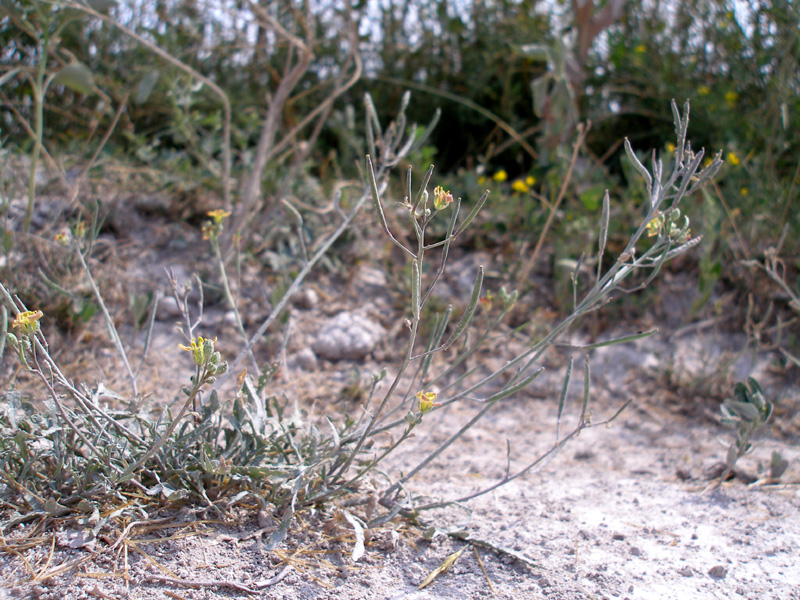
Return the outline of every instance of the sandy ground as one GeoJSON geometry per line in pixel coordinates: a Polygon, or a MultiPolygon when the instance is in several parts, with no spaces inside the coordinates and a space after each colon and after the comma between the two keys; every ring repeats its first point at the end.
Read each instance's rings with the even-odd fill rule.
{"type": "MultiPolygon", "coordinates": [[[[736,478],[716,489],[704,473],[724,456],[731,432],[659,409],[647,398],[641,398],[611,426],[587,429],[543,469],[462,506],[427,514],[426,520],[441,531],[426,540],[422,531],[399,521],[371,533],[365,556],[355,563],[349,558],[355,540],[347,526],[327,526],[325,515],[304,514],[287,541],[276,552],[265,552],[258,532],[265,523],[254,515],[242,515],[224,525],[196,526],[206,534],[159,542],[153,539],[175,531],[138,536],[138,550],[97,555],[58,547],[49,567],[80,558],[86,561],[65,575],[32,585],[21,556],[1,555],[2,580],[8,597],[53,598],[204,598],[253,596],[274,599],[393,599],[527,598],[570,599],[600,598],[681,600],[702,598],[790,600],[800,598],[800,478],[797,446],[765,438],[739,463],[743,471],[755,474],[776,449],[791,462],[779,485],[747,484],[736,478]],[[417,586],[448,557],[466,547],[452,568],[421,591],[417,586]],[[470,543],[440,532],[457,532],[470,543]]],[[[552,402],[528,396],[500,406],[466,437],[463,444],[420,476],[410,489],[429,497],[456,498],[491,482],[504,471],[506,438],[521,453],[535,455],[548,448],[555,430],[555,413],[552,402]]],[[[441,438],[444,424],[455,425],[471,413],[469,406],[442,412],[395,463],[398,468],[441,438]]],[[[42,569],[50,547],[40,547],[24,553],[35,572],[42,569]]],[[[595,405],[596,421],[616,409],[612,399],[595,405]]]]}
{"type": "MultiPolygon", "coordinates": [[[[69,548],[74,532],[61,530],[41,544],[16,553],[0,553],[0,598],[79,599],[89,598],[192,599],[239,597],[309,600],[347,599],[408,600],[488,598],[573,600],[594,599],[705,599],[800,600],[800,472],[796,414],[800,401],[797,384],[778,379],[769,392],[793,421],[774,425],[783,435],[759,438],[752,453],[740,461],[740,470],[757,478],[776,450],[790,463],[779,483],[747,482],[737,477],[716,488],[707,471],[724,457],[733,435],[708,417],[718,409],[701,391],[678,406],[661,376],[668,365],[697,383],[719,373],[728,346],[742,348],[741,339],[716,339],[690,329],[690,333],[672,341],[662,335],[593,354],[594,420],[599,423],[629,398],[634,404],[609,427],[587,429],[543,468],[465,504],[425,514],[427,532],[399,519],[367,534],[366,553],[355,563],[351,557],[355,542],[353,531],[333,508],[300,515],[286,541],[275,551],[264,550],[264,536],[275,527],[270,515],[234,512],[225,522],[205,523],[187,513],[167,515],[170,528],[132,531],[128,542],[108,551],[120,532],[112,532],[91,550],[69,548]],[[447,558],[463,550],[449,571],[421,590],[422,581],[447,558]],[[39,582],[35,577],[61,567],[65,572],[39,582]]],[[[512,448],[511,468],[518,468],[548,449],[555,439],[557,401],[565,360],[559,354],[547,362],[547,372],[529,392],[500,403],[457,444],[407,486],[412,493],[429,498],[458,498],[496,481],[506,469],[506,440],[512,448]]],[[[296,325],[287,352],[300,351],[309,344],[315,321],[367,296],[376,319],[390,314],[383,326],[392,331],[391,300],[384,281],[360,280],[347,298],[335,298],[320,287],[322,301],[296,325]]],[[[472,415],[479,404],[469,401],[427,416],[416,437],[386,468],[395,477],[472,415]]],[[[372,364],[319,363],[311,382],[295,371],[287,385],[346,386],[356,366],[365,377],[381,368],[388,353],[377,349],[372,364]]],[[[172,325],[164,325],[153,341],[154,352],[171,352],[142,379],[160,386],[176,354],[172,325]]],[[[573,382],[561,433],[573,426],[583,382],[573,382]]],[[[163,265],[147,258],[128,274],[152,283],[163,265]]],[[[736,380],[749,373],[753,364],[740,360],[725,367],[736,380]]],[[[24,535],[26,524],[4,531],[6,540],[24,535]]],[[[772,357],[765,356],[755,366],[760,375],[766,374],[772,357]]],[[[225,315],[211,312],[208,323],[225,323],[225,315]]],[[[92,360],[114,355],[105,347],[92,360]]],[[[363,505],[346,509],[362,516],[363,505]]],[[[175,232],[164,237],[174,243],[175,232]]]]}

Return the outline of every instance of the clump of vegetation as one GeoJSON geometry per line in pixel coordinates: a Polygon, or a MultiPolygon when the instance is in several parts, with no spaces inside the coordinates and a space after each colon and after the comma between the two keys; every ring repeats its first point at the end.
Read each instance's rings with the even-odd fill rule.
{"type": "MultiPolygon", "coordinates": [[[[328,7],[318,15],[292,1],[232,4],[218,23],[204,24],[191,1],[151,14],[149,25],[111,1],[13,0],[0,7],[0,38],[8,68],[0,74],[0,100],[7,109],[2,162],[14,151],[28,154],[22,210],[9,169],[3,168],[0,356],[37,382],[36,393],[21,392],[13,376],[0,393],[0,494],[7,503],[4,527],[38,517],[77,519],[93,537],[114,518],[184,502],[222,513],[238,503],[272,513],[278,522],[267,547],[281,544],[299,510],[336,505],[362,541],[364,528],[485,494],[539,467],[592,422],[590,351],[652,335],[655,329],[575,347],[565,337],[608,303],[651,285],[671,261],[697,276],[696,313],[718,295],[723,282],[738,296],[757,289],[743,320],[755,345],[781,347],[788,368],[797,368],[797,261],[798,230],[796,136],[798,100],[785,76],[796,63],[797,16],[790,6],[753,10],[750,36],[722,7],[680,5],[674,24],[637,2],[585,3],[566,17],[576,36],[562,35],[552,24],[559,19],[536,11],[528,1],[475,2],[458,14],[435,0],[412,13],[408,2],[381,8],[380,35],[368,41],[358,26],[367,16],[368,3],[328,7]],[[212,196],[214,211],[196,209],[211,256],[202,267],[231,312],[241,349],[229,357],[203,319],[203,291],[171,283],[182,331],[174,350],[191,356],[192,371],[175,384],[176,408],[157,407],[141,395],[139,382],[154,327],[158,295],[134,317],[146,338],[138,365],[118,330],[118,317],[92,267],[103,222],[88,182],[91,172],[121,156],[166,189],[212,196]],[[396,363],[376,372],[358,392],[359,414],[311,418],[296,406],[306,398],[281,398],[274,391],[278,363],[259,355],[255,348],[285,317],[287,307],[315,268],[349,271],[338,253],[378,234],[398,257],[406,336],[395,352],[396,363]],[[509,456],[508,469],[497,480],[461,498],[437,500],[415,496],[407,485],[497,406],[524,393],[540,374],[542,358],[556,345],[582,356],[583,393],[573,429],[561,432],[574,365],[570,360],[558,400],[556,441],[536,456],[509,456]],[[44,287],[68,299],[72,321],[101,319],[129,385],[127,391],[69,377],[54,343],[44,287]],[[504,321],[523,303],[537,271],[558,277],[559,319],[512,332],[524,348],[487,372],[464,368],[506,330],[504,321]],[[493,313],[483,265],[476,269],[470,293],[447,306],[437,297],[454,246],[468,242],[507,253],[506,266],[493,313]],[[381,469],[438,410],[477,403],[471,417],[404,473],[392,477],[381,469]],[[236,285],[242,255],[281,271],[281,284],[270,291],[268,314],[253,332],[236,285]],[[37,174],[42,161],[56,174],[75,221],[37,224],[37,174]],[[21,273],[29,245],[43,240],[65,257],[65,270],[85,282],[80,294],[44,272],[21,273]],[[693,128],[706,146],[725,148],[712,158],[688,143],[689,105],[665,107],[672,96],[695,98],[693,128]],[[340,507],[378,479],[364,520],[340,507]],[[429,102],[410,103],[407,87],[444,105],[423,128],[412,117],[431,118],[429,102]],[[420,39],[409,49],[406,28],[411,14],[419,14],[420,39]],[[428,168],[416,184],[411,166],[429,165],[435,155],[445,169],[428,168]],[[394,122],[382,124],[377,107],[399,107],[394,122]],[[601,51],[591,44],[605,30],[608,42],[601,51]],[[701,238],[706,237],[700,259],[690,259],[701,238]],[[649,161],[633,149],[655,147],[649,161]],[[618,131],[636,132],[632,139],[619,140],[618,131]],[[672,122],[676,139],[663,143],[672,122]],[[739,58],[748,72],[737,80],[739,58]],[[768,120],[756,107],[769,105],[768,120]]],[[[750,446],[753,432],[768,422],[772,406],[751,380],[722,409],[738,434],[726,461],[728,471],[750,446]]]]}
{"type": "MultiPolygon", "coordinates": [[[[406,171],[404,196],[400,204],[413,230],[413,246],[402,242],[393,233],[385,216],[382,197],[386,189],[386,172],[421,141],[413,136],[405,140],[397,123],[383,129],[370,101],[366,103],[369,154],[365,162],[366,186],[353,214],[370,198],[381,229],[409,260],[408,339],[387,390],[378,390],[387,370],[375,375],[360,417],[341,420],[327,416],[327,429],[305,418],[269,393],[274,367],[239,375],[232,392],[220,385],[252,349],[314,264],[329,250],[330,242],[318,250],[253,336],[248,336],[229,288],[219,243],[229,212],[212,211],[203,231],[214,250],[227,298],[236,314],[236,325],[245,343],[240,355],[228,363],[215,348],[216,340],[201,336],[199,315],[191,314],[187,289],[175,289],[175,299],[182,311],[185,342],[178,345],[193,358],[194,371],[181,391],[184,397],[175,415],[169,409],[154,418],[147,412],[104,408],[101,398],[119,396],[102,385],[75,384],[63,375],[39,323],[43,312],[28,309],[1,287],[6,309],[16,315],[6,340],[26,370],[39,379],[49,398],[44,412],[21,406],[7,393],[1,420],[5,433],[0,458],[5,492],[22,499],[25,511],[44,514],[81,514],[134,502],[131,492],[214,506],[249,498],[263,508],[272,505],[282,519],[268,546],[273,547],[282,541],[297,510],[357,493],[360,483],[411,437],[416,427],[432,413],[466,398],[481,397],[480,407],[469,421],[410,470],[378,491],[382,511],[376,511],[366,526],[374,526],[401,514],[409,514],[481,495],[528,473],[586,427],[590,427],[590,350],[647,336],[654,330],[578,348],[584,355],[584,395],[576,427],[540,456],[525,458],[527,465],[463,499],[421,503],[407,491],[406,484],[459,439],[501,401],[523,392],[541,373],[540,360],[584,316],[601,308],[637,271],[648,273],[638,290],[654,279],[664,264],[695,246],[700,238],[691,236],[688,218],[680,214],[680,201],[709,181],[722,162],[718,156],[703,170],[703,152],[693,153],[687,141],[688,103],[682,116],[674,105],[677,139],[673,172],[666,177],[659,158],[648,171],[626,141],[626,151],[647,184],[648,206],[624,250],[603,269],[611,207],[606,193],[596,252],[596,272],[589,290],[579,294],[580,268],[573,273],[573,306],[568,316],[496,370],[471,380],[456,367],[478,351],[517,300],[517,293],[500,292],[501,312],[477,337],[468,337],[483,289],[484,267],[478,269],[472,292],[460,317],[452,324],[453,306],[434,317],[428,340],[418,340],[424,307],[446,269],[450,245],[470,226],[488,199],[487,191],[462,219],[461,201],[440,185],[429,191],[434,169],[430,167],[414,192],[411,168],[406,171]],[[451,348],[459,350],[447,365],[435,368],[432,356],[451,348]],[[431,224],[441,218],[447,222],[445,233],[430,240],[431,224]],[[438,265],[432,272],[425,267],[433,253],[438,253],[438,265]],[[207,401],[197,406],[202,389],[213,388],[207,401]]],[[[131,379],[131,389],[136,395],[136,375],[97,287],[93,285],[110,334],[131,379]]],[[[84,256],[91,247],[82,236],[63,239],[92,279],[84,256]]],[[[572,371],[570,363],[558,408],[560,422],[572,371]]],[[[342,220],[342,230],[352,218],[352,213],[342,220]]]]}

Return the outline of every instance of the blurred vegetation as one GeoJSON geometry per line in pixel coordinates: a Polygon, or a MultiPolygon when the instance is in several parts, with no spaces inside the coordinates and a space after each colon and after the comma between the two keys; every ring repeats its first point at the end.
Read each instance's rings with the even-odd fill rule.
{"type": "MultiPolygon", "coordinates": [[[[693,139],[711,154],[722,149],[727,164],[713,188],[694,197],[693,230],[707,237],[694,265],[699,285],[694,310],[700,310],[720,282],[734,285],[739,306],[764,276],[743,263],[758,260],[781,239],[787,277],[796,282],[800,241],[798,166],[800,154],[800,7],[788,0],[736,2],[729,0],[608,0],[604,3],[521,0],[346,2],[155,0],[89,0],[93,15],[66,1],[3,0],[0,10],[2,128],[6,149],[29,152],[34,145],[30,130],[35,120],[32,86],[43,56],[53,80],[44,102],[44,149],[64,167],[84,163],[102,146],[101,158],[133,162],[161,172],[166,186],[184,194],[199,190],[222,194],[225,118],[218,96],[195,78],[112,24],[116,22],[221,86],[231,102],[232,204],[241,203],[253,228],[255,210],[273,210],[279,197],[290,191],[310,204],[327,202],[335,181],[361,178],[356,164],[365,154],[363,124],[354,116],[366,90],[382,109],[395,110],[408,87],[418,100],[409,107],[409,121],[428,122],[434,107],[442,107],[442,118],[427,147],[412,157],[412,162],[434,161],[466,198],[477,198],[485,187],[493,188],[492,218],[481,244],[502,238],[532,242],[553,211],[551,242],[555,259],[588,250],[606,187],[618,217],[640,214],[643,190],[622,153],[622,135],[627,132],[635,149],[660,148],[668,161],[672,136],[671,99],[692,101],[693,139]],[[561,207],[552,209],[564,180],[576,124],[592,121],[561,207]],[[63,71],[72,71],[85,64],[84,81],[66,80],[63,71]],[[267,136],[270,146],[261,169],[257,149],[267,136]],[[264,203],[246,199],[260,189],[264,203]],[[343,82],[354,73],[359,81],[351,86],[343,82]]],[[[773,297],[756,297],[757,312],[765,313],[773,297]]],[[[612,219],[609,245],[631,232],[616,230],[612,219]]]]}

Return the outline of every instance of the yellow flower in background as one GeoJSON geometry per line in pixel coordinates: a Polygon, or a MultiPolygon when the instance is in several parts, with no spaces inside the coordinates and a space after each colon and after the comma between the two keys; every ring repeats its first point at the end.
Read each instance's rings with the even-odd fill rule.
{"type": "Polygon", "coordinates": [[[733,91],[728,91],[724,97],[726,102],[730,107],[734,107],[739,97],[737,92],[733,91]]]}
{"type": "Polygon", "coordinates": [[[486,181],[486,177],[482,175],[478,177],[477,181],[478,185],[482,186],[486,181]]]}
{"type": "Polygon", "coordinates": [[[525,181],[517,179],[513,182],[511,186],[514,191],[521,193],[526,193],[530,191],[530,187],[526,183],[525,181]]]}
{"type": "Polygon", "coordinates": [[[38,329],[39,321],[43,316],[43,313],[41,310],[29,311],[22,312],[15,317],[11,327],[19,329],[21,334],[26,335],[32,335],[38,329]]]}
{"type": "Polygon", "coordinates": [[[733,166],[738,166],[741,162],[741,161],[737,154],[733,152],[729,152],[727,156],[727,162],[733,166]]]}
{"type": "Polygon", "coordinates": [[[530,176],[526,177],[525,182],[529,187],[532,187],[536,182],[536,181],[535,177],[528,175],[530,176]]]}
{"type": "Polygon", "coordinates": [[[705,96],[709,95],[711,91],[709,87],[705,85],[702,85],[698,87],[697,92],[699,96],[705,96]]]}
{"type": "Polygon", "coordinates": [[[415,395],[419,402],[419,409],[422,414],[426,414],[436,407],[441,406],[441,403],[435,402],[438,393],[421,391],[415,395]]]}
{"type": "Polygon", "coordinates": [[[72,231],[74,237],[79,240],[83,240],[86,235],[86,227],[84,221],[80,220],[73,226],[72,231]]]}
{"type": "Polygon", "coordinates": [[[746,197],[749,193],[749,191],[747,187],[742,187],[740,190],[740,195],[744,197],[746,197]]]}
{"type": "Polygon", "coordinates": [[[503,182],[507,180],[508,176],[506,171],[504,170],[500,170],[493,175],[493,180],[497,182],[503,182]]]}
{"type": "Polygon", "coordinates": [[[676,150],[676,146],[675,145],[671,143],[667,143],[666,146],[666,148],[667,152],[672,153],[676,150]]]}
{"type": "Polygon", "coordinates": [[[638,54],[642,54],[646,52],[647,48],[645,44],[639,44],[634,48],[634,52],[638,54]]]}

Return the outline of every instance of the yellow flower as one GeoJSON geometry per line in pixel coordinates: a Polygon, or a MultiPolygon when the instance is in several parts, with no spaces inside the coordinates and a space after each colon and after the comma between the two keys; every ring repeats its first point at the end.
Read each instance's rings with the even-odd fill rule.
{"type": "Polygon", "coordinates": [[[73,228],[73,234],[76,239],[81,240],[85,237],[86,233],[86,227],[84,221],[78,221],[73,228]]]}
{"type": "Polygon", "coordinates": [[[734,107],[738,99],[738,93],[734,91],[729,91],[724,95],[725,100],[729,106],[734,107]]]}
{"type": "Polygon", "coordinates": [[[43,316],[42,310],[37,310],[35,311],[28,311],[22,312],[16,316],[12,324],[12,328],[18,328],[23,335],[32,335],[38,328],[38,322],[43,316]]]}
{"type": "Polygon", "coordinates": [[[215,224],[219,224],[226,218],[231,215],[231,212],[219,209],[207,212],[207,216],[212,217],[215,224]]]}
{"type": "Polygon", "coordinates": [[[746,197],[749,193],[749,191],[747,187],[742,187],[740,190],[740,192],[741,196],[746,197]]]}
{"type": "Polygon", "coordinates": [[[55,241],[60,244],[63,245],[68,245],[69,243],[69,238],[66,233],[60,233],[55,236],[55,241]]]}
{"type": "Polygon", "coordinates": [[[436,407],[441,406],[441,403],[435,402],[438,393],[421,391],[415,395],[418,400],[420,412],[425,415],[436,407]]]}
{"type": "Polygon", "coordinates": [[[646,52],[647,51],[647,47],[643,44],[639,44],[634,48],[634,52],[638,54],[642,54],[646,52]]]}
{"type": "Polygon", "coordinates": [[[486,177],[482,175],[478,177],[477,182],[479,186],[482,186],[486,181],[486,177]]]}
{"type": "Polygon", "coordinates": [[[531,176],[527,176],[529,177],[526,177],[525,182],[529,187],[532,187],[536,182],[536,181],[535,177],[531,176]]]}
{"type": "Polygon", "coordinates": [[[727,162],[733,166],[735,166],[739,165],[741,161],[739,157],[733,152],[729,152],[727,156],[727,162]]]}
{"type": "Polygon", "coordinates": [[[667,143],[666,146],[666,148],[667,152],[672,153],[676,150],[676,146],[675,145],[671,143],[667,143]]]}
{"type": "Polygon", "coordinates": [[[530,191],[530,187],[526,183],[525,181],[517,179],[513,182],[511,186],[514,191],[521,193],[526,193],[530,191]]]}
{"type": "Polygon", "coordinates": [[[206,357],[211,355],[213,352],[213,345],[217,340],[216,336],[212,341],[199,336],[196,338],[192,338],[189,346],[178,344],[178,347],[182,350],[192,352],[194,361],[199,366],[203,366],[206,361],[206,357]],[[210,349],[210,353],[206,351],[210,349]]]}
{"type": "Polygon", "coordinates": [[[496,172],[493,176],[493,180],[497,182],[503,182],[507,180],[508,176],[506,171],[501,169],[500,171],[496,172]]]}
{"type": "Polygon", "coordinates": [[[441,186],[437,186],[434,190],[434,207],[437,211],[448,207],[454,200],[452,194],[449,192],[444,190],[441,186]]]}
{"type": "Polygon", "coordinates": [[[207,215],[214,220],[208,221],[202,226],[202,234],[203,239],[212,240],[212,241],[217,240],[222,231],[223,227],[222,223],[224,219],[228,217],[231,213],[222,209],[218,209],[207,212],[207,215]]]}
{"type": "Polygon", "coordinates": [[[653,237],[660,234],[663,224],[663,216],[657,216],[649,222],[646,226],[648,237],[653,237]]]}
{"type": "Polygon", "coordinates": [[[698,87],[697,92],[699,96],[705,96],[709,95],[711,90],[710,89],[707,85],[702,85],[698,87]]]}

